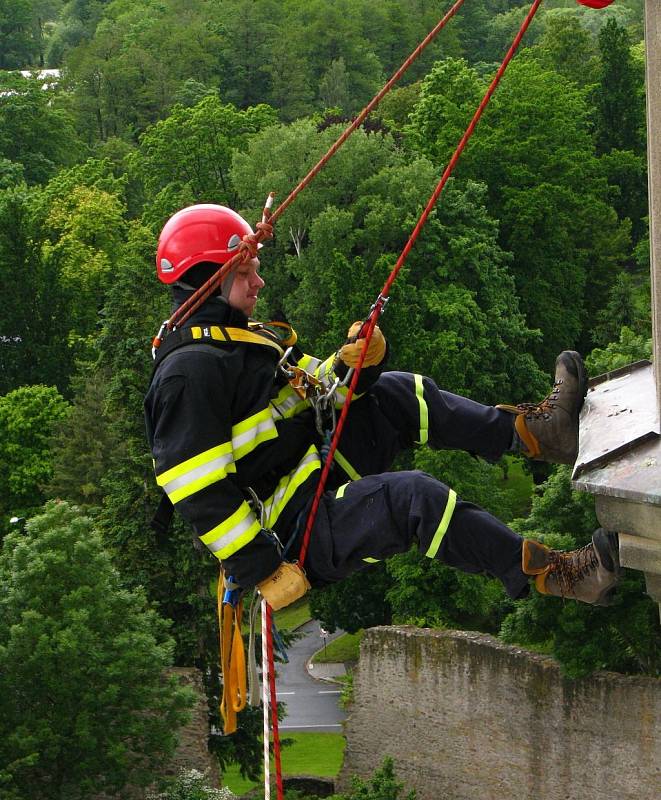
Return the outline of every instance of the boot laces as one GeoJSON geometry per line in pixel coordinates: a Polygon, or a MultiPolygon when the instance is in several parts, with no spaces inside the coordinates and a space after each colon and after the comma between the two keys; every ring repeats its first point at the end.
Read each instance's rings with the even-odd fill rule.
{"type": "Polygon", "coordinates": [[[581,548],[570,552],[563,552],[554,550],[550,550],[550,566],[549,573],[554,575],[563,596],[572,592],[577,583],[593,571],[598,568],[599,564],[593,544],[589,543],[581,548]]]}
{"type": "Polygon", "coordinates": [[[526,403],[518,404],[517,407],[528,419],[533,418],[538,419],[543,418],[547,419],[552,415],[561,391],[560,387],[564,380],[560,379],[554,382],[551,392],[538,404],[530,403],[526,403]]]}

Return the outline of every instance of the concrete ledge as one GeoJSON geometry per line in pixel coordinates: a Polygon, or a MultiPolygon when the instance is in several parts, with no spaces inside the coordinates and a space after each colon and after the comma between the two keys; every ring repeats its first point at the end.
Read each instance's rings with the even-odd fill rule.
{"type": "Polygon", "coordinates": [[[648,573],[661,575],[661,543],[655,540],[633,535],[626,533],[619,533],[620,549],[620,561],[622,566],[639,570],[648,573]]]}

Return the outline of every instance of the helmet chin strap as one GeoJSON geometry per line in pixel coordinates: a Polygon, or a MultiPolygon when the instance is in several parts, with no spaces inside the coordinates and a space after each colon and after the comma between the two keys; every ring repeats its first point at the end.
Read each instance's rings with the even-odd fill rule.
{"type": "MultiPolygon", "coordinates": [[[[232,270],[223,281],[221,285],[221,291],[220,296],[229,301],[229,296],[235,276],[235,272],[232,270]]],[[[174,285],[187,290],[194,291],[198,288],[180,279],[175,282],[174,285]]]]}

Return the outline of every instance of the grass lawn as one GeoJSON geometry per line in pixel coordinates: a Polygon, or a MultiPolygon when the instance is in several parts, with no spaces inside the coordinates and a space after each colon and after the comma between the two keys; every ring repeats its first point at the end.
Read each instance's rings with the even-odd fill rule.
{"type": "MultiPolygon", "coordinates": [[[[292,739],[293,745],[282,748],[282,764],[283,774],[306,774],[324,777],[333,777],[337,775],[341,766],[344,752],[345,740],[341,734],[331,733],[292,733],[283,738],[292,739]]],[[[244,780],[240,775],[237,767],[232,767],[223,773],[223,785],[227,786],[236,794],[245,794],[259,784],[244,780]]]]}
{"type": "Polygon", "coordinates": [[[533,480],[531,475],[524,473],[521,459],[509,456],[506,460],[508,464],[508,479],[500,481],[500,486],[508,495],[512,506],[513,518],[525,517],[529,514],[532,500],[533,480]]]}
{"type": "Polygon", "coordinates": [[[294,630],[308,621],[312,618],[309,607],[309,603],[305,597],[290,605],[274,613],[275,622],[279,630],[294,630]]]}
{"type": "Polygon", "coordinates": [[[314,657],[313,661],[316,663],[332,663],[352,661],[357,661],[359,657],[359,648],[364,632],[362,629],[354,634],[350,634],[346,633],[329,643],[326,647],[321,649],[314,657]]]}

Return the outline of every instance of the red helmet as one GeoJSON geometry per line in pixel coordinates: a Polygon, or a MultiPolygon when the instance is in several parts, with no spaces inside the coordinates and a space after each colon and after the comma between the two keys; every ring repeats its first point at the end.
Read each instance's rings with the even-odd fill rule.
{"type": "Polygon", "coordinates": [[[167,284],[175,283],[189,268],[198,263],[207,261],[220,264],[224,264],[236,253],[240,243],[245,235],[253,233],[252,228],[239,214],[224,206],[212,204],[198,204],[180,210],[167,221],[160,234],[156,257],[157,273],[160,280],[167,284]]]}
{"type": "Polygon", "coordinates": [[[578,3],[584,6],[595,9],[601,9],[605,8],[614,2],[614,0],[577,0],[578,3]]]}

